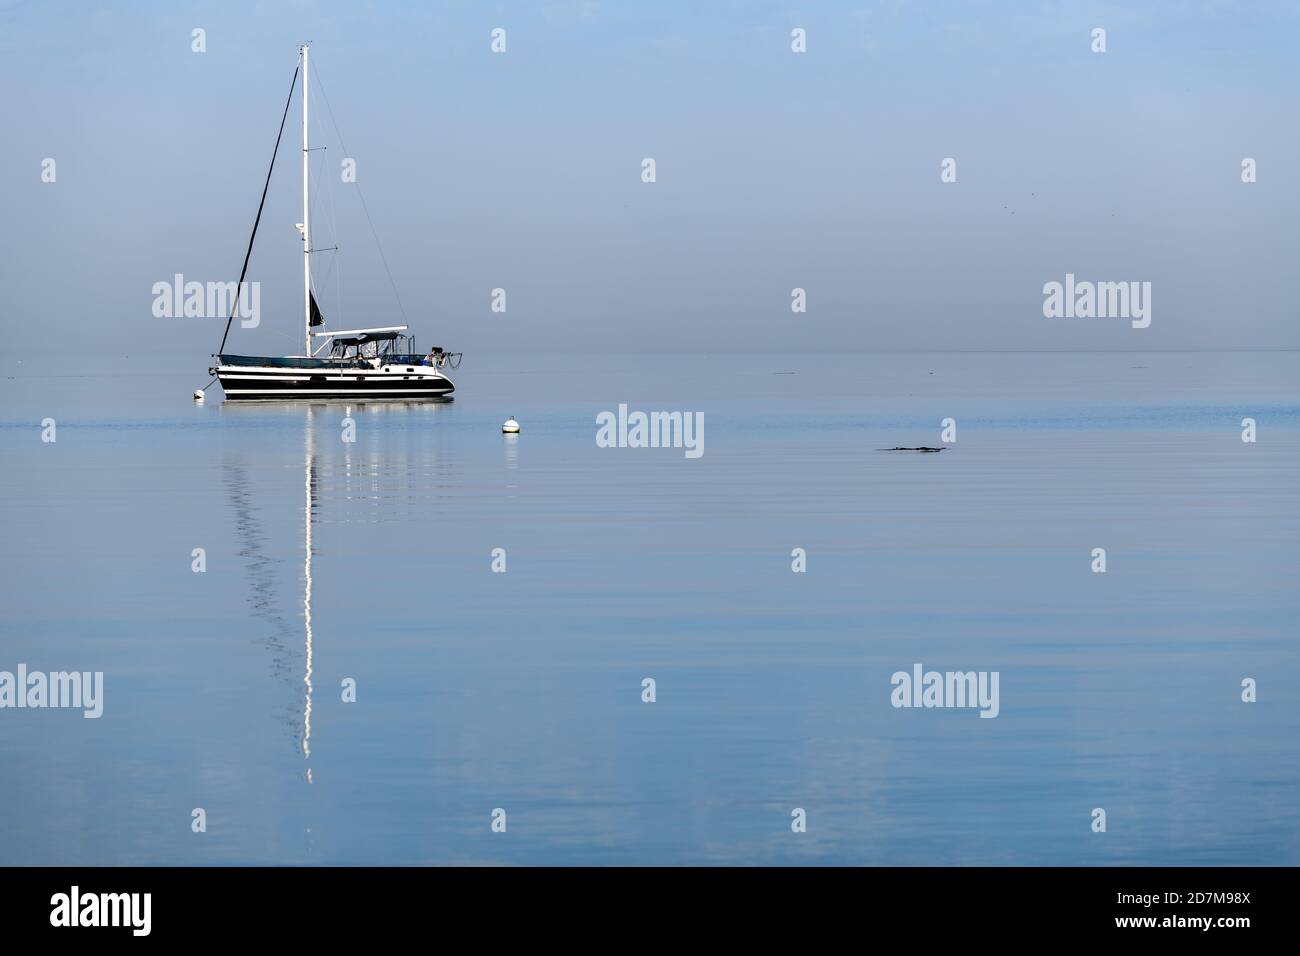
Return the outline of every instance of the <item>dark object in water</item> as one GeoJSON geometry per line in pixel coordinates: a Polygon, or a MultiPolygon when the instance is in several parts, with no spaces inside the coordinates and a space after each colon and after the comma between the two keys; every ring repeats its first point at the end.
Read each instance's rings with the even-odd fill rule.
{"type": "Polygon", "coordinates": [[[930,447],[926,446],[912,447],[908,447],[896,446],[898,447],[883,449],[877,449],[884,451],[896,451],[935,452],[941,452],[946,449],[942,447],[930,447]]]}

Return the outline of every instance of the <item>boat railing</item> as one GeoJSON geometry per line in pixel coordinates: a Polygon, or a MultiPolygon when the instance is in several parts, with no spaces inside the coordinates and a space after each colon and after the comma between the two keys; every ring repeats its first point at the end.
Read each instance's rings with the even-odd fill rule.
{"type": "Polygon", "coordinates": [[[382,364],[393,365],[407,365],[439,368],[449,365],[453,369],[458,367],[460,363],[461,353],[444,353],[434,357],[440,360],[436,363],[429,361],[429,353],[412,353],[382,354],[378,356],[382,364]]]}

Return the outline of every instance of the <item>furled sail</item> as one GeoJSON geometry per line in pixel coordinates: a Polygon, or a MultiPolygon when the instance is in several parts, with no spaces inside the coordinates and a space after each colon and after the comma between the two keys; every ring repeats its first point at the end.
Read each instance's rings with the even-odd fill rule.
{"type": "Polygon", "coordinates": [[[310,327],[317,327],[324,324],[324,319],[322,314],[314,297],[314,294],[309,292],[310,300],[310,327]]]}

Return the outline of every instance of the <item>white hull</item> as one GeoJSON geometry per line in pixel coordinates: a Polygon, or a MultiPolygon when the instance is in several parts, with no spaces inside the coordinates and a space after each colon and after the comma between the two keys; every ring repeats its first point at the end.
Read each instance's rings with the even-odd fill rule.
{"type": "Polygon", "coordinates": [[[388,398],[416,398],[448,395],[454,391],[454,384],[447,376],[428,366],[384,365],[372,368],[356,367],[330,368],[288,368],[272,366],[218,365],[214,371],[227,398],[268,398],[335,397],[358,398],[370,396],[388,398]]]}

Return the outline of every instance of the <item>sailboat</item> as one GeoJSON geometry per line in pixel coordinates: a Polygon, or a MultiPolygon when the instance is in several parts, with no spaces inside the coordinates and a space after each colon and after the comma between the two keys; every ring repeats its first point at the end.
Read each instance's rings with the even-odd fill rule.
{"type": "Polygon", "coordinates": [[[308,110],[309,44],[299,46],[299,57],[253,231],[238,288],[242,290],[257,229],[296,82],[301,72],[302,124],[303,223],[297,224],[303,247],[303,296],[304,354],[277,357],[249,356],[224,352],[237,304],[233,307],[210,373],[216,377],[228,399],[380,398],[384,400],[449,396],[455,386],[443,369],[458,367],[462,355],[434,347],[427,353],[417,349],[406,325],[327,331],[321,330],[326,322],[312,292],[312,247],[311,243],[308,110]]]}

